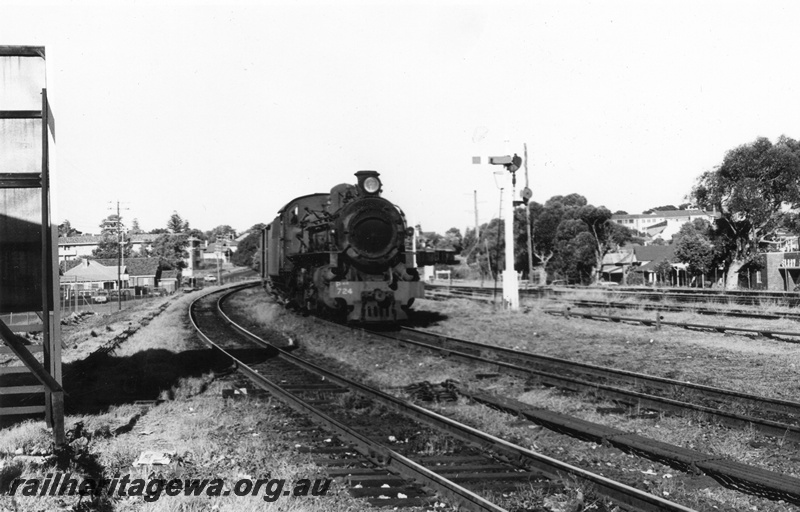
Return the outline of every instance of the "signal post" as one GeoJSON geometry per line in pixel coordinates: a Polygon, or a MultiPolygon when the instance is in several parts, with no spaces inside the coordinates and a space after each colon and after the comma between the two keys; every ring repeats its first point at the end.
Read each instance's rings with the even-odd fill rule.
{"type": "MultiPolygon", "coordinates": [[[[514,208],[518,205],[527,203],[531,196],[531,191],[526,186],[522,192],[523,201],[517,201],[513,199],[516,194],[516,172],[522,164],[522,158],[515,154],[511,156],[499,156],[489,157],[489,165],[502,165],[510,173],[511,181],[511,200],[506,201],[503,207],[503,214],[506,220],[504,224],[505,250],[505,265],[503,273],[503,298],[504,306],[512,310],[519,310],[519,289],[516,271],[514,269],[514,233],[513,229],[514,217],[514,208]]],[[[480,163],[480,157],[473,157],[473,163],[480,163]]]]}

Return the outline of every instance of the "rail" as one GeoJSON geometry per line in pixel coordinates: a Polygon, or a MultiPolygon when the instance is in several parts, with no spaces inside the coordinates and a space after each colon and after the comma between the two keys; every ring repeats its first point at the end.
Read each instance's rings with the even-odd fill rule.
{"type": "Polygon", "coordinates": [[[585,313],[573,312],[569,307],[564,310],[544,309],[545,312],[552,315],[569,317],[578,317],[588,319],[593,319],[608,320],[614,322],[627,322],[638,323],[649,326],[655,324],[661,326],[666,325],[684,328],[693,328],[698,329],[711,330],[723,333],[727,331],[751,333],[770,338],[778,336],[789,336],[799,339],[790,339],[782,338],[781,341],[792,343],[800,343],[800,332],[786,331],[777,331],[762,329],[756,329],[740,327],[715,325],[681,322],[665,321],[658,311],[655,319],[648,319],[607,315],[602,315],[591,313],[585,313]]]}
{"type": "MultiPolygon", "coordinates": [[[[565,474],[592,483],[598,493],[619,504],[643,511],[690,511],[691,509],[607,478],[532,451],[478,430],[360,383],[341,377],[307,361],[301,359],[277,347],[270,346],[279,350],[279,357],[287,360],[330,381],[354,390],[385,405],[402,412],[417,420],[455,436],[486,451],[493,451],[506,460],[524,464],[555,478],[565,474]]],[[[443,485],[435,480],[428,480],[433,476],[414,470],[416,474],[415,478],[429,485],[448,496],[461,486],[447,484],[443,485]]],[[[226,321],[239,332],[260,344],[267,343],[226,316],[226,321]]],[[[460,491],[455,500],[463,506],[475,503],[469,496],[461,496],[460,491]]],[[[223,350],[205,337],[203,338],[218,350],[223,350]]],[[[395,459],[393,454],[387,452],[390,456],[388,463],[395,459]]],[[[236,363],[240,369],[244,366],[240,361],[236,363]]],[[[495,510],[492,508],[477,508],[481,510],[495,510]]],[[[261,382],[265,380],[262,375],[258,377],[261,382]]],[[[403,460],[403,466],[408,468],[407,463],[403,460]]]]}
{"type": "MultiPolygon", "coordinates": [[[[197,324],[194,315],[190,313],[190,320],[198,333],[204,341],[232,362],[236,368],[262,389],[273,394],[296,410],[324,424],[355,445],[355,449],[374,463],[389,467],[406,478],[419,481],[462,506],[474,511],[501,512],[505,510],[464,488],[433,472],[387,447],[375,442],[353,429],[329,416],[271,380],[257,372],[225,350],[204,334],[197,324]]],[[[219,314],[225,318],[229,325],[257,344],[278,351],[280,357],[288,360],[301,367],[322,375],[327,375],[330,380],[349,387],[348,381],[291,355],[280,348],[270,344],[236,323],[221,311],[220,304],[226,297],[222,295],[218,302],[219,314]]],[[[234,286],[225,293],[228,295],[254,284],[234,286]]],[[[195,300],[190,307],[191,312],[195,303],[205,296],[220,291],[215,290],[195,300]]]]}
{"type": "MultiPolygon", "coordinates": [[[[776,500],[783,500],[800,505],[800,479],[774,472],[670,445],[618,430],[520,404],[512,404],[513,401],[476,392],[459,391],[460,393],[502,410],[521,415],[552,430],[595,442],[608,442],[626,452],[641,455],[684,471],[701,470],[727,487],[776,500]]],[[[401,339],[393,334],[369,331],[373,334],[422,347],[439,350],[449,355],[494,365],[522,374],[533,374],[561,384],[577,385],[587,390],[601,390],[608,396],[618,399],[636,399],[646,407],[655,405],[663,410],[695,409],[721,420],[728,425],[753,426],[768,435],[800,441],[800,428],[789,425],[718,411],[714,409],[624,390],[596,383],[591,383],[494,359],[485,359],[479,356],[408,338],[401,339]]],[[[555,358],[534,355],[522,352],[410,329],[403,329],[404,333],[426,334],[430,340],[451,340],[459,344],[518,356],[529,361],[536,361],[539,357],[551,361],[560,361],[555,358]]],[[[729,394],[759,401],[759,397],[701,386],[696,387],[729,394]]],[[[666,382],[671,381],[630,372],[619,372],[631,376],[638,376],[646,380],[666,382]]],[[[800,410],[800,404],[781,401],[783,405],[800,410]]],[[[587,364],[569,362],[577,367],[601,369],[587,364]]],[[[684,384],[672,380],[677,385],[684,384]]]]}

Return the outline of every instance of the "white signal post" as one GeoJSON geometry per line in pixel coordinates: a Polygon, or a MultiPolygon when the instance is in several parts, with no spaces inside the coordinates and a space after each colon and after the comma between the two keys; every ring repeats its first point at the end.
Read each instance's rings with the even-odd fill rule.
{"type": "MultiPolygon", "coordinates": [[[[519,289],[516,271],[514,269],[514,234],[513,230],[514,214],[514,208],[517,202],[514,198],[516,194],[516,182],[515,173],[522,163],[522,159],[516,155],[512,156],[489,157],[489,163],[493,165],[503,165],[509,173],[511,181],[511,193],[510,200],[506,201],[503,206],[505,247],[505,267],[503,273],[503,295],[504,307],[513,310],[519,310],[519,289]]],[[[476,162],[475,157],[472,162],[476,162]]],[[[477,158],[477,163],[481,162],[477,158]]]]}

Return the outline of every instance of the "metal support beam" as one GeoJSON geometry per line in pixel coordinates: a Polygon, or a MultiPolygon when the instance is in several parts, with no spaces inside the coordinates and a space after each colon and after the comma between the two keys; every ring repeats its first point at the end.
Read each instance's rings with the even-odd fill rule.
{"type": "Polygon", "coordinates": [[[65,440],[64,423],[64,392],[62,387],[26,347],[19,337],[14,334],[6,324],[0,320],[0,337],[4,342],[25,365],[29,370],[44,386],[50,398],[52,412],[51,416],[56,445],[63,444],[65,440]]]}

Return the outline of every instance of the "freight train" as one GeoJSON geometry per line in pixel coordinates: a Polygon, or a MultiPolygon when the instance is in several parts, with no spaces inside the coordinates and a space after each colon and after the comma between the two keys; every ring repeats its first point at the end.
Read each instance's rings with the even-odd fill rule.
{"type": "Polygon", "coordinates": [[[381,196],[382,184],[377,171],[360,171],[355,173],[357,184],[339,184],[326,193],[317,193],[295,198],[279,210],[277,217],[261,233],[261,278],[265,289],[287,304],[311,313],[335,317],[346,322],[367,324],[396,323],[407,319],[409,310],[416,298],[424,297],[424,285],[414,264],[412,244],[414,229],[407,226],[404,214],[400,208],[381,196]]]}

